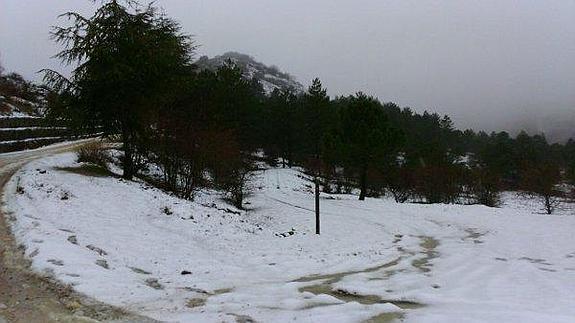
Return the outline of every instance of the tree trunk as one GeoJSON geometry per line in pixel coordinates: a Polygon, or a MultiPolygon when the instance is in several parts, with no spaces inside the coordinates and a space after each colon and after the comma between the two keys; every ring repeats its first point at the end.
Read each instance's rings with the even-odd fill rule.
{"type": "Polygon", "coordinates": [[[320,191],[319,178],[316,177],[315,182],[315,204],[316,224],[316,234],[320,235],[320,191]]]}
{"type": "Polygon", "coordinates": [[[547,195],[545,195],[544,198],[545,209],[547,213],[549,215],[553,213],[553,206],[551,200],[551,196],[547,195]]]}
{"type": "Polygon", "coordinates": [[[123,173],[122,177],[127,180],[132,180],[134,174],[133,173],[134,166],[133,163],[133,146],[131,136],[129,131],[125,127],[122,134],[124,155],[123,162],[123,173]]]}
{"type": "Polygon", "coordinates": [[[364,201],[367,193],[367,166],[362,166],[360,177],[360,193],[359,200],[364,201]]]}
{"type": "Polygon", "coordinates": [[[326,176],[324,177],[323,190],[324,193],[330,194],[332,193],[331,186],[331,176],[326,173],[326,176]]]}
{"type": "Polygon", "coordinates": [[[234,205],[235,203],[236,208],[243,210],[243,192],[241,189],[240,191],[236,193],[235,201],[234,205]]]}

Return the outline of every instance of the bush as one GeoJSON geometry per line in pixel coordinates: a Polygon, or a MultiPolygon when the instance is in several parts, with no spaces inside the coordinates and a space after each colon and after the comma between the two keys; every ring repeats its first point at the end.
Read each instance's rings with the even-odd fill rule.
{"type": "Polygon", "coordinates": [[[251,159],[251,156],[246,156],[238,150],[234,151],[230,149],[222,160],[226,160],[215,169],[213,178],[214,176],[216,186],[223,190],[229,194],[229,201],[237,208],[243,210],[244,199],[250,194],[251,189],[250,184],[253,173],[257,168],[251,159]]]}
{"type": "Polygon", "coordinates": [[[461,166],[454,164],[445,164],[441,165],[433,165],[421,166],[415,169],[414,174],[415,177],[414,194],[421,198],[425,199],[426,203],[432,204],[437,203],[442,203],[449,204],[458,202],[463,190],[462,180],[463,170],[461,166]]]}
{"type": "Polygon", "coordinates": [[[385,179],[386,181],[387,190],[391,193],[397,203],[405,203],[411,198],[414,193],[414,188],[416,180],[414,176],[414,170],[406,166],[397,166],[391,168],[387,171],[385,179]]]}
{"type": "Polygon", "coordinates": [[[470,170],[468,180],[467,187],[475,202],[490,207],[499,207],[501,204],[500,194],[502,186],[500,175],[484,167],[475,167],[470,170]]]}
{"type": "Polygon", "coordinates": [[[106,168],[109,161],[110,157],[102,142],[98,141],[99,142],[94,142],[84,145],[77,150],[77,161],[82,162],[94,164],[106,168]]]}
{"type": "Polygon", "coordinates": [[[559,165],[550,159],[549,161],[544,161],[537,164],[533,163],[526,163],[521,170],[521,178],[520,189],[529,195],[535,196],[540,198],[544,211],[548,214],[552,214],[560,203],[561,192],[557,189],[557,185],[561,182],[561,173],[559,165]]]}

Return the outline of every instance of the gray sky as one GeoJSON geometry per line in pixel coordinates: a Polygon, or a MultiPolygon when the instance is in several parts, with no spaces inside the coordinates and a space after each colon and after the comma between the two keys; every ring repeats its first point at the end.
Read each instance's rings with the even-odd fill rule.
{"type": "MultiPolygon", "coordinates": [[[[533,0],[432,1],[412,0],[383,1],[377,0],[159,0],[157,4],[165,8],[168,15],[178,20],[186,32],[192,34],[201,46],[199,54],[212,56],[231,50],[246,53],[267,64],[273,64],[290,73],[306,86],[314,76],[320,77],[332,95],[353,93],[359,90],[378,96],[382,101],[393,101],[402,106],[411,106],[420,112],[426,109],[450,115],[458,126],[488,129],[512,129],[527,123],[544,128],[557,119],[575,126],[575,0],[533,0]]],[[[94,6],[87,0],[0,0],[0,60],[6,69],[19,72],[29,78],[39,79],[35,72],[44,67],[59,68],[58,62],[49,58],[59,50],[49,39],[48,32],[51,25],[58,24],[57,15],[69,10],[90,13],[94,6]]]]}

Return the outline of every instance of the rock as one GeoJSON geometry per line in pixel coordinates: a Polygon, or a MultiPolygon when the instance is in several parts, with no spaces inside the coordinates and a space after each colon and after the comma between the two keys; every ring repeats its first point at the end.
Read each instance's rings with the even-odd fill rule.
{"type": "Polygon", "coordinates": [[[66,304],[67,308],[73,311],[75,311],[82,307],[82,306],[79,302],[75,301],[71,301],[66,304]]]}
{"type": "Polygon", "coordinates": [[[193,299],[188,299],[186,303],[186,306],[190,308],[194,308],[204,306],[206,302],[206,300],[202,298],[191,298],[193,299]]]}
{"type": "Polygon", "coordinates": [[[146,285],[152,288],[159,290],[164,289],[164,287],[159,283],[157,279],[153,278],[150,278],[145,280],[146,285]]]}
{"type": "Polygon", "coordinates": [[[70,236],[67,238],[67,242],[68,241],[73,244],[77,244],[76,245],[78,244],[77,237],[74,235],[70,236]]]}
{"type": "Polygon", "coordinates": [[[188,287],[184,287],[184,290],[192,292],[194,292],[208,295],[209,293],[209,292],[198,288],[188,287]]]}
{"type": "Polygon", "coordinates": [[[109,269],[109,266],[106,260],[102,259],[100,259],[96,261],[96,265],[97,265],[106,269],[109,269]]]}
{"type": "Polygon", "coordinates": [[[50,259],[48,260],[47,261],[47,262],[57,266],[63,266],[64,264],[65,263],[61,260],[54,259],[50,259]]]}
{"type": "Polygon", "coordinates": [[[142,269],[134,267],[128,267],[134,272],[140,274],[146,275],[150,275],[151,273],[142,269]]]}
{"type": "Polygon", "coordinates": [[[5,310],[8,308],[7,305],[6,305],[2,303],[0,303],[0,311],[5,310]]]}
{"type": "Polygon", "coordinates": [[[101,256],[107,255],[107,252],[102,249],[92,245],[87,245],[86,248],[88,248],[88,249],[98,253],[101,256]]]}

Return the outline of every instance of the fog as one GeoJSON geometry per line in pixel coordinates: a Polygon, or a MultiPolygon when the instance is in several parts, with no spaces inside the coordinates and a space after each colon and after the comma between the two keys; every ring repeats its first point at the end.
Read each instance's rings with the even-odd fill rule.
{"type": "MultiPolygon", "coordinates": [[[[392,101],[402,106],[411,106],[417,111],[427,110],[450,115],[458,127],[491,130],[516,130],[521,128],[551,133],[560,128],[572,133],[575,123],[575,1],[501,1],[413,1],[274,0],[171,0],[155,2],[181,23],[185,32],[193,34],[200,47],[197,55],[216,55],[231,50],[246,53],[267,64],[274,64],[293,75],[305,85],[316,76],[321,78],[331,95],[350,94],[360,90],[377,96],[383,101],[392,101]]],[[[90,1],[72,0],[45,1],[31,0],[0,0],[0,60],[6,69],[18,72],[31,79],[39,80],[38,69],[48,67],[62,70],[58,61],[49,58],[59,50],[49,38],[49,26],[66,22],[55,18],[59,14],[72,9],[88,15],[95,7],[90,1]]]]}

